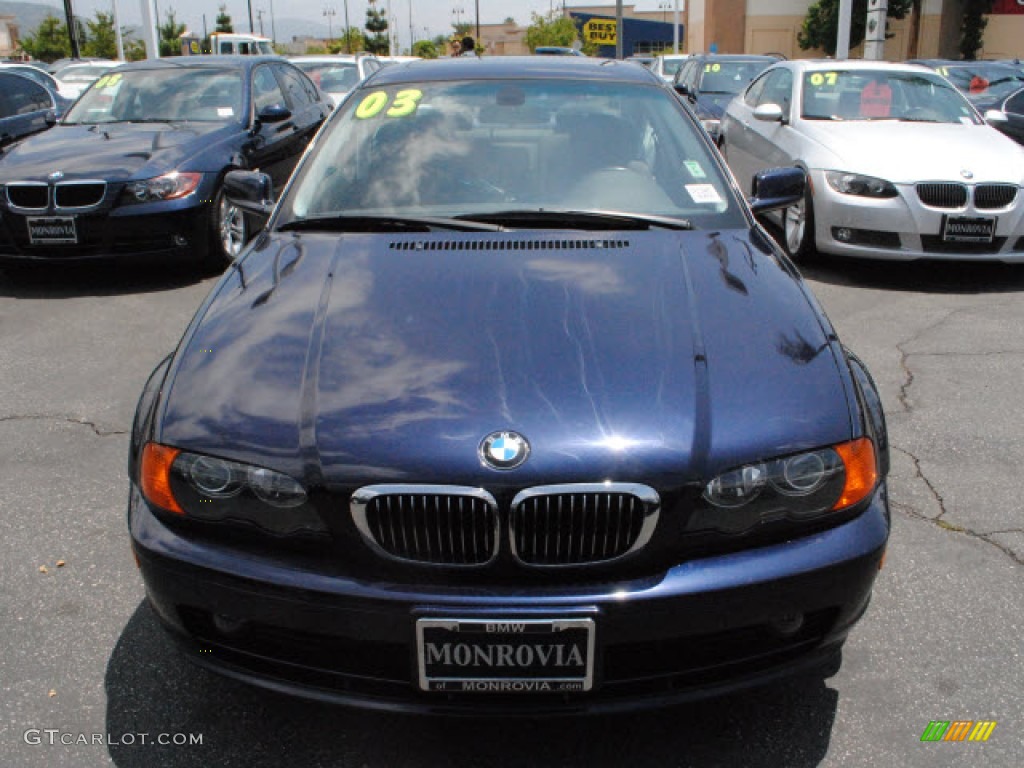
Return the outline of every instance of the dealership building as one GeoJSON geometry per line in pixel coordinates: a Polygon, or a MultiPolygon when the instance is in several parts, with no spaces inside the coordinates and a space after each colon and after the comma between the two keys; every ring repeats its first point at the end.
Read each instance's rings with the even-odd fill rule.
{"type": "MultiPolygon", "coordinates": [[[[757,53],[778,53],[790,58],[805,58],[821,55],[822,51],[802,51],[796,38],[813,0],[680,0],[680,44],[682,52],[757,53]]],[[[885,57],[895,61],[911,58],[959,58],[960,29],[964,5],[963,0],[921,0],[919,15],[911,13],[906,19],[889,21],[890,38],[886,42],[885,57]]],[[[656,10],[638,10],[634,4],[623,4],[623,51],[625,56],[672,51],[674,0],[662,0],[656,10]]],[[[989,15],[979,58],[1024,58],[1024,0],[994,0],[993,12],[989,15]]],[[[481,42],[489,55],[521,55],[530,53],[524,41],[526,28],[513,23],[481,25],[481,42]]],[[[583,35],[589,29],[598,29],[601,20],[615,22],[615,3],[602,5],[564,6],[563,13],[573,18],[583,35]]],[[[598,55],[615,56],[613,43],[599,46],[598,55]]],[[[860,47],[851,50],[851,57],[859,57],[862,53],[860,47]]]]}

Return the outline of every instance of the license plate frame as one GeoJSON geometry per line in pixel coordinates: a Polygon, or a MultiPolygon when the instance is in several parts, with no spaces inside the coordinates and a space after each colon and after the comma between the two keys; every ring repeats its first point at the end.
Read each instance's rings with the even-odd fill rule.
{"type": "Polygon", "coordinates": [[[984,243],[992,243],[995,235],[998,217],[976,217],[943,215],[941,234],[944,242],[984,243]],[[959,227],[961,231],[950,231],[959,227]]]}
{"type": "Polygon", "coordinates": [[[596,627],[593,618],[541,618],[519,619],[467,617],[423,617],[416,620],[416,659],[418,683],[421,691],[448,693],[586,693],[594,688],[595,645],[596,627]]]}
{"type": "Polygon", "coordinates": [[[29,240],[32,245],[79,244],[76,220],[75,216],[49,216],[41,217],[26,217],[29,240]],[[58,228],[57,234],[38,234],[38,230],[43,227],[58,228]]]}

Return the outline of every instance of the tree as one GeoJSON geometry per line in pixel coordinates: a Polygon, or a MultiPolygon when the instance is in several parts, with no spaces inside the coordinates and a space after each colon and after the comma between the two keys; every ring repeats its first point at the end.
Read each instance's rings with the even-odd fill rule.
{"type": "Polygon", "coordinates": [[[515,25],[516,23],[514,17],[510,16],[509,16],[504,19],[504,24],[508,24],[515,25]]]}
{"type": "Polygon", "coordinates": [[[219,7],[219,12],[215,19],[216,26],[214,32],[221,33],[233,33],[234,31],[231,17],[227,12],[226,5],[222,3],[219,7]]]}
{"type": "Polygon", "coordinates": [[[386,11],[375,9],[375,0],[369,0],[369,4],[366,14],[366,27],[367,33],[365,39],[366,50],[374,54],[385,55],[390,51],[389,40],[387,33],[388,25],[386,11]]]}
{"type": "Polygon", "coordinates": [[[965,60],[975,60],[983,42],[983,34],[988,22],[984,14],[990,14],[995,0],[965,0],[961,28],[961,38],[959,49],[965,60]]]}
{"type": "Polygon", "coordinates": [[[453,23],[452,26],[454,30],[454,37],[461,40],[463,37],[473,35],[474,25],[469,22],[461,22],[459,23],[453,23]]]}
{"type": "Polygon", "coordinates": [[[165,17],[168,20],[156,28],[160,35],[160,56],[181,56],[181,33],[185,31],[185,24],[179,24],[172,7],[165,17]]]}
{"type": "Polygon", "coordinates": [[[412,55],[427,59],[435,59],[439,57],[438,49],[433,40],[419,40],[414,43],[412,51],[412,55]]]}
{"type": "Polygon", "coordinates": [[[47,15],[40,24],[36,31],[25,36],[21,39],[20,44],[23,50],[35,59],[47,62],[52,62],[58,59],[69,57],[71,53],[66,25],[57,17],[53,15],[47,15]]]}
{"type": "MultiPolygon", "coordinates": [[[[579,32],[572,19],[562,15],[558,12],[553,12],[545,16],[537,13],[532,13],[532,22],[526,31],[525,42],[532,53],[537,47],[546,46],[571,47],[579,38],[579,32]]],[[[586,42],[581,49],[588,55],[596,52],[597,45],[586,42]]]]}
{"type": "Polygon", "coordinates": [[[343,32],[339,39],[332,42],[327,46],[328,51],[333,54],[342,53],[352,53],[361,51],[366,49],[366,44],[364,36],[360,29],[354,27],[350,27],[343,32]]]}
{"type": "Polygon", "coordinates": [[[97,10],[94,19],[85,22],[86,32],[82,43],[81,52],[83,56],[113,59],[117,58],[116,34],[113,14],[97,10]]]}
{"type": "MultiPolygon", "coordinates": [[[[839,0],[819,0],[815,4],[811,5],[798,36],[798,44],[802,50],[821,49],[829,56],[835,56],[838,31],[839,0]]],[[[851,48],[863,42],[865,35],[867,11],[867,0],[852,0],[852,7],[849,44],[851,48]]],[[[887,18],[904,19],[912,6],[912,0],[888,0],[887,18]]]]}

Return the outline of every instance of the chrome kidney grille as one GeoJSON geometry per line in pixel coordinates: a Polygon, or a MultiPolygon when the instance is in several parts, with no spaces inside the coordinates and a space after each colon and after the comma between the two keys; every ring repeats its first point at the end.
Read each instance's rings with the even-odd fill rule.
{"type": "Polygon", "coordinates": [[[923,183],[915,185],[920,201],[925,205],[938,208],[959,209],[966,205],[968,197],[966,185],[957,183],[923,183]]]}
{"type": "Polygon", "coordinates": [[[354,521],[363,538],[378,552],[394,559],[436,565],[467,566],[485,566],[497,556],[499,533],[497,504],[492,496],[482,489],[458,486],[379,485],[361,488],[351,497],[350,506],[354,521]]]}
{"type": "Polygon", "coordinates": [[[106,190],[106,181],[70,181],[68,182],[58,182],[54,189],[54,201],[57,209],[89,208],[99,204],[103,200],[106,190]]]}
{"type": "MultiPolygon", "coordinates": [[[[660,499],[654,490],[644,485],[620,483],[541,486],[523,490],[511,502],[507,522],[509,554],[524,565],[535,567],[576,566],[614,561],[640,549],[651,539],[660,511],[660,499]]],[[[377,553],[395,560],[442,566],[486,566],[498,557],[501,547],[498,504],[490,493],[478,487],[394,484],[362,487],[351,496],[350,507],[355,525],[365,541],[377,553]]]]}
{"type": "Polygon", "coordinates": [[[5,185],[6,196],[10,207],[36,211],[47,210],[49,203],[49,188],[47,184],[39,182],[14,182],[5,185]]]}
{"type": "Polygon", "coordinates": [[[537,566],[567,566],[606,562],[620,558],[643,547],[650,539],[658,518],[660,503],[657,493],[649,487],[635,484],[576,484],[536,487],[520,492],[512,502],[510,513],[510,540],[513,554],[521,563],[537,566]]]}
{"type": "Polygon", "coordinates": [[[1014,201],[1017,194],[1017,186],[1009,184],[979,184],[975,190],[974,197],[975,207],[981,210],[988,210],[1009,207],[1014,201]]]}

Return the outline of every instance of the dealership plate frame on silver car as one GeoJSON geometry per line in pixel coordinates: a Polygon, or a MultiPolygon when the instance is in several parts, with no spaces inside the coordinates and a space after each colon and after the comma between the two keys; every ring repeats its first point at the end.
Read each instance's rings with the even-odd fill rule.
{"type": "Polygon", "coordinates": [[[452,693],[562,693],[591,691],[594,681],[595,623],[591,618],[553,619],[475,618],[419,618],[416,622],[418,676],[421,690],[452,693]]]}
{"type": "Polygon", "coordinates": [[[26,217],[27,225],[30,244],[77,244],[78,240],[75,216],[51,217],[26,217]]]}
{"type": "Polygon", "coordinates": [[[998,217],[991,217],[942,216],[942,232],[943,240],[947,242],[959,242],[992,243],[995,235],[998,217]]]}

